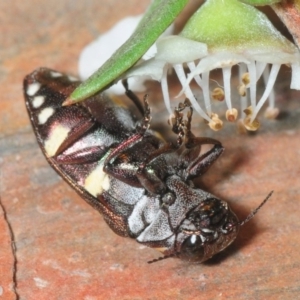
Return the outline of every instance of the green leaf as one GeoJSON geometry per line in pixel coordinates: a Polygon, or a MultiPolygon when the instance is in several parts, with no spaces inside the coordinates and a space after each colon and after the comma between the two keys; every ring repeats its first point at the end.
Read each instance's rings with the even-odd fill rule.
{"type": "Polygon", "coordinates": [[[277,3],[282,2],[281,0],[240,0],[241,2],[255,6],[259,6],[270,5],[277,3]]]}
{"type": "Polygon", "coordinates": [[[188,0],[154,0],[135,31],[132,35],[93,75],[75,89],[68,99],[64,103],[64,105],[69,105],[81,101],[106,88],[116,80],[126,71],[135,64],[157,39],[168,27],[172,23],[188,2],[188,0]]]}
{"type": "Polygon", "coordinates": [[[237,0],[207,0],[188,21],[180,34],[183,37],[206,44],[210,52],[218,52],[222,51],[236,53],[242,53],[246,52],[259,53],[269,51],[280,51],[288,53],[294,53],[294,46],[284,37],[280,33],[272,24],[264,14],[254,7],[243,3],[237,0]]]}

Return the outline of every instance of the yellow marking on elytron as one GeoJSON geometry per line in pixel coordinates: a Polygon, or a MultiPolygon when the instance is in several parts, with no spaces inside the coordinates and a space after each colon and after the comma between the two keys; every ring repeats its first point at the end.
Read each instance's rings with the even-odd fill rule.
{"type": "Polygon", "coordinates": [[[41,84],[37,82],[34,83],[30,84],[29,84],[27,88],[26,92],[28,96],[32,96],[35,95],[40,88],[41,86],[41,84]]]}
{"type": "Polygon", "coordinates": [[[41,96],[35,96],[32,101],[32,104],[34,108],[38,108],[39,107],[44,103],[45,99],[45,97],[40,95],[41,96]]]}
{"type": "Polygon", "coordinates": [[[157,247],[153,248],[160,252],[164,253],[165,250],[166,252],[167,248],[168,247],[157,247]]]}
{"type": "Polygon", "coordinates": [[[63,76],[61,73],[53,71],[50,72],[51,77],[56,78],[63,76]]]}
{"type": "Polygon", "coordinates": [[[45,124],[49,118],[50,117],[54,114],[55,110],[51,107],[49,107],[44,109],[39,113],[38,117],[39,123],[40,124],[45,124]]]}
{"type": "Polygon", "coordinates": [[[59,126],[54,127],[50,134],[49,138],[46,140],[44,144],[45,150],[48,156],[51,157],[55,155],[57,153],[56,152],[60,146],[67,137],[70,130],[70,129],[61,125],[57,125],[59,126]]]}
{"type": "Polygon", "coordinates": [[[98,194],[99,196],[103,191],[107,191],[110,187],[110,181],[109,177],[103,170],[103,160],[104,162],[103,158],[102,161],[90,174],[85,180],[84,184],[84,188],[92,195],[96,198],[98,194]]]}

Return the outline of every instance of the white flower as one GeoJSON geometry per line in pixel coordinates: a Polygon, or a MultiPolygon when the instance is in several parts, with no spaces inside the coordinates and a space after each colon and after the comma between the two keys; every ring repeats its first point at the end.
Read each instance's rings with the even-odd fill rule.
{"type": "MultiPolygon", "coordinates": [[[[132,34],[138,25],[143,16],[143,15],[127,17],[121,20],[108,31],[101,35],[94,41],[93,41],[82,50],[79,59],[79,74],[81,79],[85,80],[100,68],[110,57],[132,34]]],[[[141,92],[145,90],[143,83],[146,77],[140,76],[129,79],[129,85],[131,89],[137,92],[141,92]]],[[[115,94],[124,94],[124,88],[120,81],[108,89],[115,94]]],[[[144,54],[143,59],[148,60],[156,54],[156,46],[155,44],[144,54]]],[[[171,34],[174,26],[172,24],[163,35],[171,34]]]]}
{"type": "MultiPolygon", "coordinates": [[[[167,78],[169,68],[173,67],[182,85],[186,83],[186,78],[182,64],[186,61],[193,61],[208,54],[206,45],[205,44],[194,41],[178,36],[169,36],[159,39],[156,44],[157,48],[157,52],[155,57],[149,60],[142,62],[125,73],[124,77],[147,76],[155,80],[161,81],[163,95],[165,104],[170,114],[172,113],[169,96],[167,78]]],[[[205,118],[205,114],[197,103],[196,99],[192,96],[192,92],[187,85],[185,92],[187,96],[191,101],[194,107],[200,109],[198,112],[205,118]]]]}
{"type": "Polygon", "coordinates": [[[167,75],[170,69],[174,69],[182,86],[182,92],[191,102],[194,108],[208,123],[212,129],[219,130],[223,123],[211,109],[211,98],[224,99],[227,107],[226,115],[227,121],[235,121],[238,115],[237,109],[232,106],[231,95],[231,70],[234,65],[239,65],[241,84],[239,91],[241,98],[241,109],[244,116],[243,123],[248,130],[255,130],[260,126],[256,118],[258,113],[269,98],[269,106],[267,110],[267,117],[276,117],[278,111],[275,107],[275,98],[273,87],[281,65],[286,64],[291,66],[292,75],[291,82],[291,88],[300,90],[300,56],[297,48],[277,31],[264,14],[260,12],[253,7],[242,3],[236,0],[207,0],[205,4],[201,7],[189,21],[179,36],[164,37],[157,41],[157,52],[154,58],[140,63],[125,73],[124,77],[145,76],[161,81],[163,95],[166,107],[171,115],[172,111],[168,90],[167,75]],[[210,72],[215,69],[222,69],[223,77],[223,88],[211,92],[209,86],[210,72]],[[256,84],[262,75],[266,84],[264,93],[257,102],[256,84]],[[204,97],[199,99],[203,104],[199,103],[192,92],[190,84],[193,80],[198,84],[204,97]],[[184,71],[187,66],[188,72],[184,71]]]}

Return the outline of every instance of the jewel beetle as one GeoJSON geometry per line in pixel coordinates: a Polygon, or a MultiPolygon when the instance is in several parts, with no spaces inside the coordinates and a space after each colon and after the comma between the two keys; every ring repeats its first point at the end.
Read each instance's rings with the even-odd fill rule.
{"type": "Polygon", "coordinates": [[[142,244],[159,250],[164,256],[151,262],[172,256],[192,262],[203,262],[224,249],[234,241],[241,225],[250,220],[268,199],[272,193],[241,223],[228,204],[213,195],[194,186],[193,180],[205,173],[222,153],[224,149],[219,141],[209,138],[193,136],[191,129],[192,109],[187,100],[177,107],[171,120],[172,131],[177,135],[176,143],[167,143],[155,132],[149,129],[151,115],[146,95],[143,105],[134,93],[129,90],[125,81],[126,93],[142,114],[137,118],[128,108],[118,104],[104,92],[95,95],[81,103],[70,106],[61,105],[80,82],[74,78],[46,68],[39,68],[24,78],[24,92],[26,105],[37,140],[48,162],[78,193],[86,201],[102,214],[109,227],[120,236],[132,238],[142,244]],[[201,145],[211,145],[211,149],[200,155],[201,145]]]}

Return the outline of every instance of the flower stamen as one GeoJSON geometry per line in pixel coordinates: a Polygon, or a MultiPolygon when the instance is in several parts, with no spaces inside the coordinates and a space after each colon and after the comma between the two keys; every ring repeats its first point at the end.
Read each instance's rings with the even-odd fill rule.
{"type": "Polygon", "coordinates": [[[233,108],[232,109],[228,109],[226,112],[226,119],[230,122],[234,122],[236,121],[238,116],[238,112],[237,109],[233,108]]]}
{"type": "Polygon", "coordinates": [[[226,105],[227,103],[228,110],[232,111],[231,96],[231,88],[230,84],[231,74],[231,66],[227,66],[229,67],[225,67],[222,69],[223,73],[224,90],[226,105]]]}
{"type": "Polygon", "coordinates": [[[170,101],[168,86],[167,78],[168,70],[168,65],[165,65],[163,69],[163,71],[161,81],[161,85],[164,102],[166,107],[169,114],[170,115],[172,115],[172,111],[170,101]]]}
{"type": "Polygon", "coordinates": [[[224,101],[225,97],[225,94],[223,89],[218,87],[216,88],[212,91],[212,95],[211,95],[213,99],[221,102],[224,101]]]}
{"type": "MultiPolygon", "coordinates": [[[[205,113],[198,103],[196,99],[193,94],[189,85],[187,85],[184,91],[184,92],[186,96],[191,102],[194,108],[200,115],[202,117],[209,122],[211,121],[207,114],[205,113]]],[[[184,86],[186,83],[186,76],[182,64],[174,64],[173,67],[175,71],[182,86],[184,86]]]]}
{"type": "Polygon", "coordinates": [[[223,121],[221,120],[217,114],[213,113],[211,115],[211,119],[208,123],[208,125],[212,130],[217,131],[221,129],[222,129],[223,125],[223,121]]]}
{"type": "Polygon", "coordinates": [[[262,107],[265,102],[270,94],[272,90],[276,79],[280,68],[280,65],[278,64],[273,64],[271,70],[269,78],[267,84],[266,88],[262,96],[254,110],[251,119],[251,123],[253,122],[257,114],[262,107]]]}
{"type": "Polygon", "coordinates": [[[246,115],[246,116],[243,121],[245,128],[250,131],[255,131],[260,127],[260,123],[259,122],[256,118],[253,120],[252,119],[253,114],[253,110],[251,106],[250,106],[244,110],[244,112],[246,115]]]}

